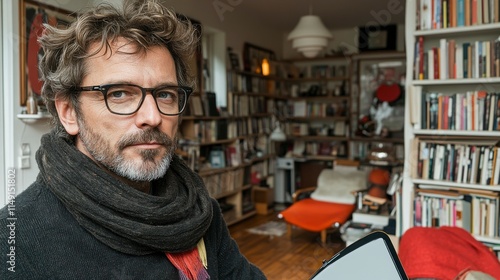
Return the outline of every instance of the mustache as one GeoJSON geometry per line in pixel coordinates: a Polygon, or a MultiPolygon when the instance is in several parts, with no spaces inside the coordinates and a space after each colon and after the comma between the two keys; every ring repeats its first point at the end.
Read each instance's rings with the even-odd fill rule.
{"type": "Polygon", "coordinates": [[[161,145],[166,146],[171,146],[173,143],[173,139],[166,134],[161,132],[158,128],[154,128],[136,133],[132,135],[127,135],[120,139],[117,143],[118,149],[122,150],[128,146],[143,143],[155,142],[161,145]]]}

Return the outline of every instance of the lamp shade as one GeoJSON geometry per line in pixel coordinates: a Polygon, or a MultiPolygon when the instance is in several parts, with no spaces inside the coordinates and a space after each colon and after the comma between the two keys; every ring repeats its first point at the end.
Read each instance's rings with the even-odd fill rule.
{"type": "Polygon", "coordinates": [[[312,58],[318,55],[318,53],[328,45],[328,40],[332,38],[332,36],[328,29],[324,26],[321,20],[318,16],[314,15],[306,15],[301,17],[297,25],[293,31],[288,35],[288,40],[292,40],[292,47],[296,49],[303,54],[306,58],[312,58]]]}

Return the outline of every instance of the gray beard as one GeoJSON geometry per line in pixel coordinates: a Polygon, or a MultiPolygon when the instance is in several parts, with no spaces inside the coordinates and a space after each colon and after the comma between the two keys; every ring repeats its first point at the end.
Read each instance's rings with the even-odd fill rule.
{"type": "Polygon", "coordinates": [[[79,135],[84,146],[94,159],[98,163],[120,176],[129,180],[139,182],[149,182],[163,177],[169,167],[176,149],[176,141],[172,140],[169,136],[161,132],[156,128],[145,131],[135,135],[125,135],[113,146],[109,143],[100,135],[94,132],[90,126],[85,125],[83,118],[78,118],[78,122],[80,127],[80,133],[79,135]],[[156,162],[155,157],[161,152],[157,150],[147,150],[141,151],[141,155],[142,161],[138,163],[131,160],[126,160],[121,153],[124,147],[133,143],[142,141],[147,142],[151,140],[164,144],[167,149],[166,153],[156,162]]]}

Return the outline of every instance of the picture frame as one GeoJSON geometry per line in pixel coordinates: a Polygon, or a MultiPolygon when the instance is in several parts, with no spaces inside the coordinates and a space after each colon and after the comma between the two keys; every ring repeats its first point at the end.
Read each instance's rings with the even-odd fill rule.
{"type": "Polygon", "coordinates": [[[243,66],[244,71],[252,72],[254,73],[261,74],[262,70],[261,67],[263,59],[267,59],[269,62],[277,60],[274,51],[265,48],[246,42],[245,41],[243,48],[243,66]]]}
{"type": "Polygon", "coordinates": [[[391,50],[396,50],[397,25],[392,24],[391,25],[379,26],[365,26],[359,27],[358,40],[358,48],[360,52],[374,51],[391,50]]]}
{"type": "Polygon", "coordinates": [[[32,93],[35,98],[39,99],[43,82],[39,80],[38,65],[39,59],[42,53],[41,48],[37,40],[44,30],[43,24],[47,23],[51,25],[61,27],[68,26],[76,17],[76,13],[60,8],[32,0],[21,0],[19,13],[20,25],[20,43],[21,47],[20,56],[20,105],[25,107],[29,93],[32,93]]]}

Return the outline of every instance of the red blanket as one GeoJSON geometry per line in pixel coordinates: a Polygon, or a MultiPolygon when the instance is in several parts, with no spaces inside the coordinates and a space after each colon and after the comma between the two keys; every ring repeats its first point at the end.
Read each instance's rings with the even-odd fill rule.
{"type": "Polygon", "coordinates": [[[420,227],[415,227],[406,231],[403,235],[400,241],[398,254],[402,264],[409,278],[424,278],[453,279],[458,276],[461,272],[468,270],[474,270],[483,272],[488,274],[496,279],[500,279],[500,263],[497,258],[491,250],[483,244],[475,239],[471,234],[462,228],[454,227],[426,228],[420,227]]]}

